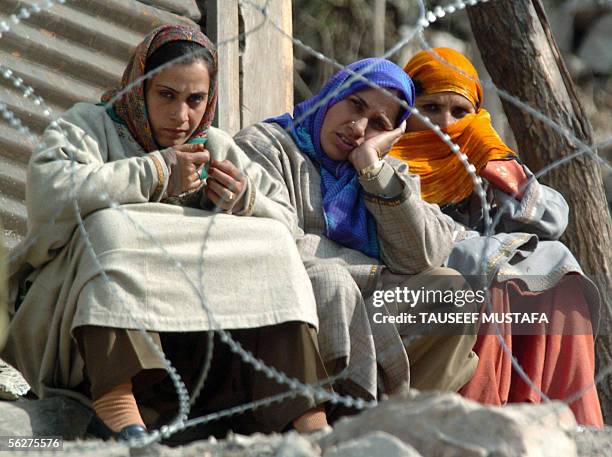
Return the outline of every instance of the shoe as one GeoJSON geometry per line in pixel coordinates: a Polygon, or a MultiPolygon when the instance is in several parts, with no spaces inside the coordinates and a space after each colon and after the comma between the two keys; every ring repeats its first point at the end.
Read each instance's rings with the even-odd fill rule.
{"type": "Polygon", "coordinates": [[[105,440],[113,439],[117,441],[121,441],[125,442],[133,440],[138,440],[148,436],[147,429],[143,426],[139,424],[133,424],[123,427],[119,432],[115,432],[111,429],[95,414],[93,414],[87,428],[87,435],[93,436],[105,440]]]}

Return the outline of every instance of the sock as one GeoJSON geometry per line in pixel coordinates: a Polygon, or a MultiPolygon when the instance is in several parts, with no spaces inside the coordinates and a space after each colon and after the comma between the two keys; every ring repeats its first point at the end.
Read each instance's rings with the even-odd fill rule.
{"type": "Polygon", "coordinates": [[[308,433],[322,428],[328,425],[326,413],[322,407],[318,407],[310,410],[306,412],[292,423],[296,430],[301,433],[308,433]]]}
{"type": "Polygon", "coordinates": [[[129,425],[137,424],[145,426],[141,416],[132,391],[132,383],[129,381],[116,386],[93,402],[93,409],[101,420],[114,432],[118,432],[125,427],[129,425]]]}

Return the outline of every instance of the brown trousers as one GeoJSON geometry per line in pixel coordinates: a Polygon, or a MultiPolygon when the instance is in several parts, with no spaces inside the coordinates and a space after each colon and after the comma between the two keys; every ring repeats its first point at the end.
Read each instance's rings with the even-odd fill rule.
{"type": "MultiPolygon", "coordinates": [[[[86,382],[83,389],[95,400],[116,385],[132,379],[135,395],[140,406],[154,409],[164,419],[176,413],[178,406],[177,397],[172,383],[166,375],[164,363],[140,331],[101,327],[86,326],[76,329],[75,333],[85,364],[86,382]]],[[[272,326],[230,331],[233,339],[259,359],[290,377],[311,384],[328,377],[317,347],[315,332],[306,323],[289,322],[272,326]]],[[[276,382],[246,363],[215,335],[211,366],[203,388],[192,409],[192,416],[197,416],[269,397],[290,390],[288,386],[276,382]]],[[[176,369],[191,395],[204,364],[208,345],[208,334],[203,332],[177,333],[162,333],[148,332],[176,369]]],[[[310,396],[299,395],[251,411],[238,418],[232,417],[232,430],[243,433],[261,432],[265,433],[280,432],[305,412],[323,403],[310,396]]]]}

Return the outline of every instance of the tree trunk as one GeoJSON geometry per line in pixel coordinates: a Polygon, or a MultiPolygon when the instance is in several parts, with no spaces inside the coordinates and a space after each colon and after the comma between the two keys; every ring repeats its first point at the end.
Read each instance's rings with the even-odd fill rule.
{"type": "MultiPolygon", "coordinates": [[[[571,133],[583,143],[592,144],[592,129],[578,98],[573,84],[553,38],[540,0],[499,0],[469,8],[468,13],[474,35],[487,69],[497,87],[520,99],[571,133]]],[[[542,176],[539,180],[561,192],[570,206],[570,222],[562,240],[575,255],[586,273],[597,285],[602,296],[600,335],[596,341],[597,370],[602,373],[612,368],[612,341],[610,329],[612,278],[611,274],[612,226],[604,192],[600,164],[590,155],[581,155],[542,176]]],[[[529,167],[535,171],[583,149],[575,140],[555,130],[528,112],[502,97],[503,106],[516,139],[520,155],[529,167]]],[[[606,424],[612,424],[612,375],[599,380],[598,390],[606,424]]]]}

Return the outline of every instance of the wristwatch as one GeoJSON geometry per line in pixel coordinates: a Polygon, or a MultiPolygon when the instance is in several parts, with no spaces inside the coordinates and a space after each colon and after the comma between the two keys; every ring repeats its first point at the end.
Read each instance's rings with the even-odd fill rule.
{"type": "Polygon", "coordinates": [[[375,178],[379,173],[384,165],[384,161],[378,160],[377,162],[362,169],[358,173],[359,177],[365,178],[366,180],[370,180],[375,178]]]}

